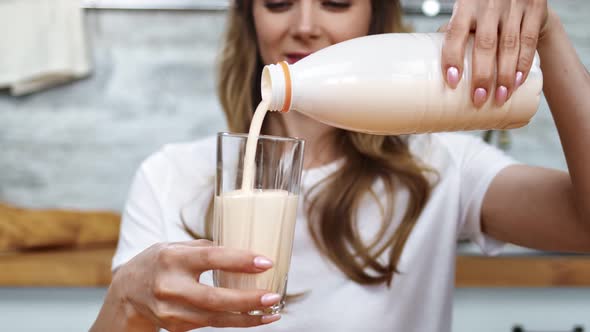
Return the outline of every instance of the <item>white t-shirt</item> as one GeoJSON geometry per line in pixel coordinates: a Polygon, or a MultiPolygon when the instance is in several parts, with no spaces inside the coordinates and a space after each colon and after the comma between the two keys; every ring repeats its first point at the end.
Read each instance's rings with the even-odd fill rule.
{"type": "MultiPolygon", "coordinates": [[[[484,253],[492,254],[498,251],[502,244],[482,234],[480,224],[480,210],[485,193],[494,176],[503,168],[516,162],[501,151],[485,143],[479,138],[464,134],[444,133],[411,136],[409,142],[412,153],[439,173],[439,181],[407,241],[398,266],[400,274],[396,274],[390,287],[360,285],[350,280],[318,252],[309,234],[302,199],[299,206],[293,252],[288,285],[288,294],[307,292],[307,296],[297,302],[288,304],[281,320],[270,325],[253,328],[247,331],[300,331],[313,332],[336,331],[360,331],[451,332],[452,294],[454,288],[455,258],[458,239],[471,239],[479,245],[484,253]]],[[[168,145],[147,159],[137,172],[123,216],[119,244],[113,260],[113,270],[153,244],[159,242],[187,241],[192,239],[182,227],[181,214],[191,229],[203,234],[204,215],[213,191],[216,162],[216,139],[212,137],[189,143],[168,145]]],[[[381,217],[378,205],[373,199],[367,197],[360,209],[358,218],[362,235],[368,237],[380,228],[381,217]]],[[[335,162],[321,167],[304,171],[301,185],[303,193],[340,166],[335,162]]],[[[396,211],[402,211],[407,201],[407,193],[402,190],[396,194],[396,211]]],[[[378,197],[382,197],[383,187],[378,181],[373,187],[378,197]]],[[[211,285],[211,273],[205,273],[200,281],[211,285]]],[[[399,224],[402,213],[395,213],[394,225],[399,224]]]]}

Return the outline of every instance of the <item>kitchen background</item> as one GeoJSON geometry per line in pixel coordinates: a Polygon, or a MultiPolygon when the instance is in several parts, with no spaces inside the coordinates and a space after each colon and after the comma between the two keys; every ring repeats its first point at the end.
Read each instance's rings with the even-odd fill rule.
{"type": "MultiPolygon", "coordinates": [[[[121,6],[133,1],[85,1],[84,27],[93,71],[88,78],[17,98],[6,91],[0,92],[0,201],[32,208],[94,209],[120,211],[135,170],[143,159],[167,142],[192,140],[224,130],[224,121],[215,95],[214,62],[224,25],[224,1],[186,1],[194,7],[190,10],[139,10],[91,9],[95,6],[121,6]],[[210,10],[196,10],[203,5],[210,10]]],[[[568,331],[576,324],[583,324],[590,330],[590,289],[549,289],[539,290],[517,289],[505,290],[459,289],[455,299],[455,332],[508,331],[515,322],[523,322],[536,331],[568,331]]],[[[80,331],[88,328],[100,306],[105,289],[0,289],[0,331],[80,331]]],[[[536,165],[566,169],[557,134],[544,99],[540,110],[528,127],[511,131],[509,153],[524,162],[536,165]]],[[[590,67],[590,0],[554,0],[549,3],[558,12],[586,67],[590,67]]],[[[432,18],[421,14],[421,0],[406,1],[409,22],[420,32],[434,31],[449,18],[445,13],[450,1],[443,1],[443,13],[432,18]]],[[[11,30],[0,21],[0,30],[11,30]]],[[[180,1],[170,1],[168,6],[173,6],[180,1]]]]}

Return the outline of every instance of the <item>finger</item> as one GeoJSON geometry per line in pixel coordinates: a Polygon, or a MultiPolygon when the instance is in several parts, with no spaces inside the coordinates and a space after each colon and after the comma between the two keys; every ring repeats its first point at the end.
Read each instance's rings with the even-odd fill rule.
{"type": "Polygon", "coordinates": [[[203,308],[212,311],[248,312],[254,310],[261,310],[280,303],[282,297],[278,294],[269,292],[265,290],[243,290],[214,287],[203,285],[199,285],[191,297],[186,299],[193,305],[199,308],[203,308]]]}
{"type": "Polygon", "coordinates": [[[449,23],[446,23],[439,27],[439,30],[438,28],[437,32],[442,33],[446,33],[448,31],[448,27],[449,23]]]}
{"type": "Polygon", "coordinates": [[[472,59],[472,93],[474,106],[479,107],[483,106],[490,96],[490,89],[492,88],[495,75],[496,67],[498,36],[498,31],[499,17],[495,10],[491,9],[482,14],[480,19],[478,20],[474,40],[472,59]]]}
{"type": "Polygon", "coordinates": [[[218,288],[205,285],[199,283],[189,275],[180,276],[171,274],[166,277],[161,278],[157,280],[153,290],[153,295],[156,300],[166,303],[176,303],[180,302],[187,303],[195,308],[213,311],[218,311],[245,312],[267,308],[281,302],[281,296],[264,290],[245,290],[218,288]]]}
{"type": "Polygon", "coordinates": [[[224,327],[250,327],[269,324],[277,321],[281,318],[280,314],[260,316],[253,316],[246,314],[218,313],[212,313],[208,318],[208,326],[221,328],[224,327]]]}
{"type": "Polygon", "coordinates": [[[495,101],[498,106],[501,106],[509,99],[515,88],[515,80],[516,70],[520,49],[520,28],[522,20],[523,10],[519,8],[513,7],[506,19],[501,25],[501,31],[498,49],[498,62],[497,79],[495,91],[495,101]]]}
{"type": "Polygon", "coordinates": [[[195,247],[207,247],[214,246],[214,242],[211,241],[206,239],[198,239],[200,240],[196,240],[181,242],[179,244],[195,247]]]}
{"type": "Polygon", "coordinates": [[[188,306],[178,305],[174,306],[166,305],[161,305],[155,314],[158,320],[158,325],[170,331],[186,331],[209,326],[214,327],[251,327],[268,324],[278,320],[282,317],[278,315],[256,316],[245,314],[225,312],[212,312],[200,310],[195,310],[188,306]]]}
{"type": "Polygon", "coordinates": [[[525,82],[532,66],[538,41],[539,34],[544,17],[544,12],[543,5],[546,6],[543,1],[532,1],[533,5],[527,7],[524,13],[524,17],[522,23],[520,38],[520,52],[517,66],[516,83],[517,87],[525,82]]]}
{"type": "Polygon", "coordinates": [[[207,247],[191,248],[186,254],[185,258],[187,259],[188,266],[194,267],[197,271],[210,270],[222,270],[232,272],[257,273],[267,270],[273,266],[273,262],[267,258],[248,251],[244,250],[214,246],[207,247]]]}
{"type": "Polygon", "coordinates": [[[158,252],[157,259],[161,267],[174,268],[184,268],[189,269],[196,274],[200,274],[204,271],[217,269],[234,272],[255,273],[259,273],[267,270],[273,266],[273,262],[267,258],[248,251],[228,248],[210,245],[207,241],[200,244],[190,243],[183,243],[175,243],[164,246],[158,252]]]}
{"type": "Polygon", "coordinates": [[[456,1],[452,17],[446,28],[445,37],[442,49],[441,68],[445,80],[452,89],[456,88],[462,75],[464,69],[463,65],[466,45],[470,31],[474,22],[474,16],[473,1],[456,1]]]}

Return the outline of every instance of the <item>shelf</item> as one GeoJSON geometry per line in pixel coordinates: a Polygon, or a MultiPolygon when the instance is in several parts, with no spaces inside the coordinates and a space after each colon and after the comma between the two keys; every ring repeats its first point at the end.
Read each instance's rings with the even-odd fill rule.
{"type": "MultiPolygon", "coordinates": [[[[504,256],[494,257],[472,256],[458,256],[457,263],[456,283],[458,287],[590,287],[590,256],[573,256],[561,255],[559,256],[504,256]]],[[[109,247],[90,249],[4,254],[0,254],[0,287],[104,287],[109,284],[111,259],[115,248],[109,247]]]]}
{"type": "Polygon", "coordinates": [[[590,287],[590,256],[562,255],[557,256],[545,255],[535,255],[533,256],[500,256],[496,257],[474,256],[459,256],[457,260],[456,277],[457,287],[590,287]]]}
{"type": "Polygon", "coordinates": [[[79,250],[73,250],[4,254],[0,254],[0,286],[5,287],[100,287],[106,286],[110,283],[111,277],[110,269],[112,256],[115,250],[111,247],[79,250]]]}

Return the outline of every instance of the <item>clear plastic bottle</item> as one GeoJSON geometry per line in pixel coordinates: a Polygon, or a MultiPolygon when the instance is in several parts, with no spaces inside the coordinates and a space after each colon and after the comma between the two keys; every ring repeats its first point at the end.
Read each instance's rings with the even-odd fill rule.
{"type": "Polygon", "coordinates": [[[471,60],[472,38],[466,49],[463,76],[457,88],[453,90],[446,85],[441,72],[441,50],[444,37],[443,33],[419,34],[418,33],[373,35],[354,39],[330,46],[310,55],[293,65],[281,64],[264,66],[261,86],[263,98],[270,102],[270,111],[286,111],[295,110],[324,123],[337,127],[360,132],[391,135],[432,132],[517,128],[526,125],[538,109],[543,82],[539,59],[537,54],[528,78],[502,107],[497,106],[492,95],[480,109],[473,106],[471,84],[471,60]]]}

